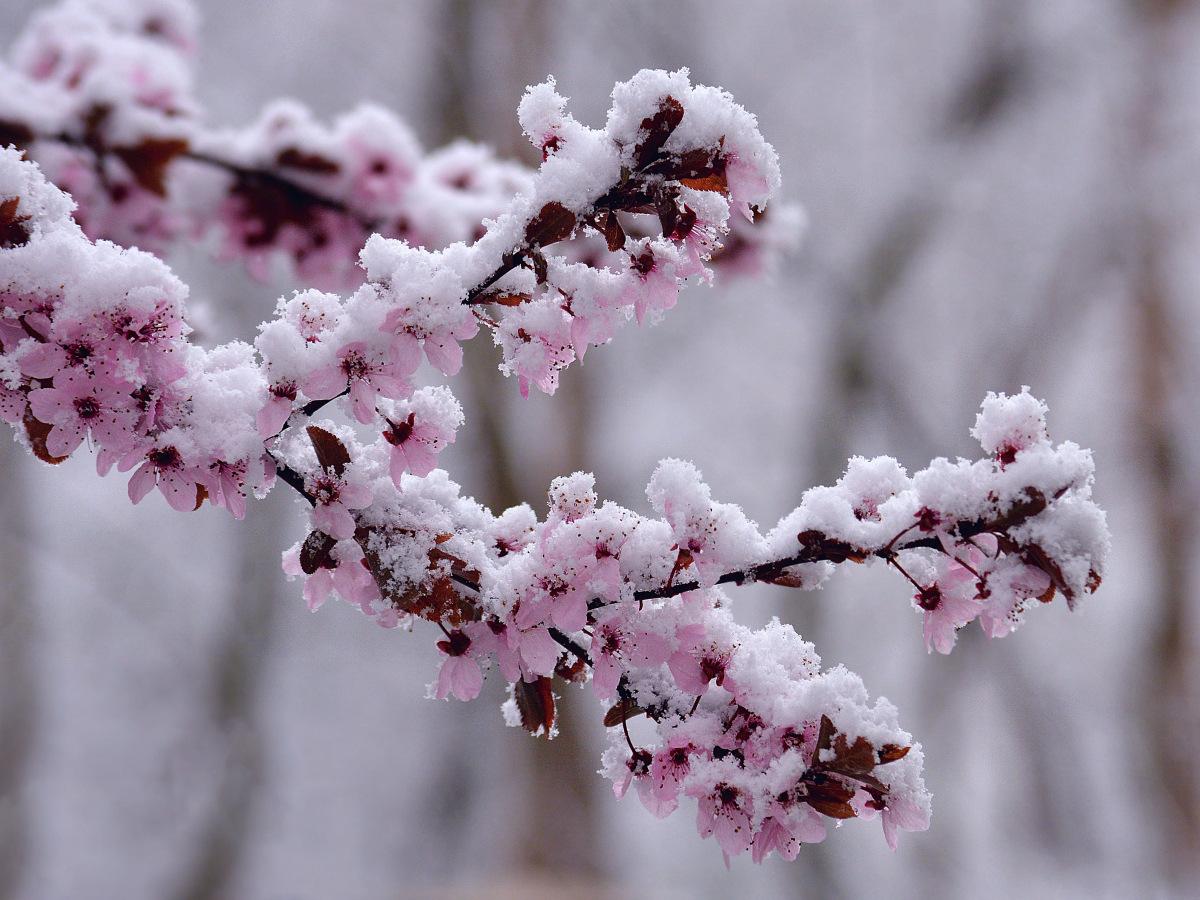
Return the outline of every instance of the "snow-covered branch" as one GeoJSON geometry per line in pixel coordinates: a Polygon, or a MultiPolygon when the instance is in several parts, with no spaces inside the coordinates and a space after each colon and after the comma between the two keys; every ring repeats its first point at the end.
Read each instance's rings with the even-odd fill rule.
{"type": "MultiPolygon", "coordinates": [[[[354,288],[363,280],[355,257],[370,234],[403,239],[412,245],[434,247],[472,240],[528,186],[534,174],[518,163],[496,159],[490,148],[461,141],[426,155],[406,124],[382,107],[364,103],[325,126],[296,101],[278,101],[265,108],[257,122],[241,130],[208,128],[192,91],[196,12],[184,2],[99,3],[68,0],[38,13],[13,48],[9,65],[0,61],[0,142],[26,150],[52,181],[71,193],[77,204],[74,216],[89,237],[158,252],[177,239],[215,233],[221,258],[242,261],[256,277],[264,277],[273,257],[285,257],[306,283],[332,290],[354,288]]],[[[800,223],[798,210],[783,208],[754,224],[739,223],[716,258],[731,270],[758,268],[795,242],[800,223]]],[[[603,242],[593,239],[575,250],[581,258],[603,250],[603,242]]]]}
{"type": "Polygon", "coordinates": [[[130,470],[129,496],[135,504],[156,488],[181,512],[209,501],[243,518],[250,493],[264,494],[280,479],[311,504],[309,534],[283,557],[314,611],[334,592],[387,628],[423,619],[438,626],[443,660],[431,695],[473,700],[493,662],[510,687],[506,719],[535,733],[555,732],[554,678],[593,684],[613,740],[603,765],[619,796],[632,785],[654,815],[669,815],[686,795],[698,800],[700,833],[715,835],[725,854],[795,855],[801,843],[824,839],[826,819],[881,817],[887,840],[929,824],[920,749],[885,699],[871,703],[859,677],[839,667],[822,671],[815,649],[778,621],[756,632],[735,623],[719,585],[757,581],[812,589],[843,562],[887,564],[912,584],[928,647],[949,653],[957,630],[978,618],[989,637],[1005,636],[1032,606],[1061,593],[1072,606],[1099,585],[1108,541],[1103,514],[1091,500],[1092,457],[1073,444],[1048,441],[1044,405],[1029,394],[988,396],[973,431],[986,455],[976,462],[937,460],[911,478],[893,459],[853,459],[837,485],[809,490],[798,508],[764,535],[738,507],[713,501],[696,468],[674,459],[661,463],[646,489],[655,517],[597,501],[590,474],[555,479],[543,522],[525,505],[494,514],[465,496],[436,461],[463,421],[461,407],[446,386],[415,387],[422,362],[451,377],[462,367],[461,342],[488,328],[521,390],[555,391],[559,372],[630,319],[652,321],[674,305],[687,279],[707,280],[733,220],[759,221],[780,181],[776,157],[750,115],[721,90],[691,84],[685,72],[644,71],[617,87],[604,129],[576,123],[551,81],[530,89],[520,107],[521,124],[544,158],[536,174],[482,159],[465,182],[445,181],[393,117],[362,108],[325,132],[295,106],[276,106],[245,135],[209,133],[197,125],[183,62],[192,34],[182,6],[159,20],[107,18],[86,3],[69,3],[40,17],[16,49],[17,68],[0,70],[0,127],[85,200],[72,219],[72,201],[16,149],[0,150],[0,414],[41,461],[59,463],[88,440],[101,473],[130,470]],[[243,257],[285,247],[300,264],[321,257],[349,293],[306,290],[282,300],[252,346],[238,341],[207,350],[188,341],[184,286],[157,257],[94,238],[181,234],[166,215],[199,167],[222,176],[215,217],[191,219],[187,229],[218,220],[243,257]],[[627,720],[643,713],[655,724],[652,741],[634,742],[627,720]],[[353,424],[311,419],[337,399],[353,424]],[[52,147],[90,158],[77,172],[57,158],[52,147]],[[358,279],[345,276],[362,241],[358,279]]]}

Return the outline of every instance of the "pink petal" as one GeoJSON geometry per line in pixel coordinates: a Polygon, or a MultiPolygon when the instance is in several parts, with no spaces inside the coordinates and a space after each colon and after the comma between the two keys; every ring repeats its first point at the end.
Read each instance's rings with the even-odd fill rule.
{"type": "Polygon", "coordinates": [[[274,397],[258,411],[256,420],[259,434],[265,438],[277,434],[282,430],[292,411],[292,402],[284,397],[274,397]]]}
{"type": "Polygon", "coordinates": [[[391,355],[392,363],[400,373],[398,377],[407,378],[417,371],[422,360],[422,352],[419,340],[409,332],[403,331],[395,335],[391,344],[391,355]]]}
{"type": "Polygon", "coordinates": [[[540,627],[521,634],[519,647],[521,656],[528,671],[536,675],[547,675],[552,672],[559,655],[558,647],[546,628],[540,627]]]}
{"type": "Polygon", "coordinates": [[[468,656],[462,656],[452,661],[456,663],[452,680],[452,689],[455,697],[461,701],[470,701],[479,695],[483,682],[482,672],[476,660],[468,656]]]}
{"type": "Polygon", "coordinates": [[[469,701],[479,695],[483,682],[482,673],[476,661],[467,655],[457,657],[446,657],[443,661],[435,694],[438,699],[444,699],[450,692],[460,701],[469,701]]]}
{"type": "Polygon", "coordinates": [[[425,353],[431,364],[448,376],[453,376],[461,369],[463,356],[461,346],[452,338],[446,338],[430,336],[424,342],[425,353]]]}
{"type": "Polygon", "coordinates": [[[689,652],[682,650],[671,655],[667,661],[671,672],[676,682],[677,686],[691,694],[702,695],[707,692],[709,685],[709,680],[704,674],[700,661],[696,656],[689,652]]]}
{"type": "Polygon", "coordinates": [[[64,391],[53,389],[38,389],[30,392],[29,397],[30,408],[33,414],[38,420],[47,424],[59,424],[69,418],[75,417],[75,412],[71,398],[66,395],[64,391]]]}
{"type": "Polygon", "coordinates": [[[326,569],[321,568],[308,577],[305,583],[303,594],[310,611],[314,612],[322,606],[331,592],[333,585],[331,573],[326,569]]]}
{"type": "Polygon", "coordinates": [[[373,495],[370,489],[364,485],[344,484],[339,491],[339,502],[348,509],[363,509],[371,505],[373,501],[373,495]]]}
{"type": "Polygon", "coordinates": [[[555,625],[560,629],[567,632],[576,632],[581,630],[587,625],[587,607],[584,593],[577,591],[568,595],[557,598],[553,606],[552,617],[555,625]]]}
{"type": "Polygon", "coordinates": [[[313,525],[319,530],[339,540],[344,540],[352,538],[356,529],[355,520],[341,503],[333,503],[316,507],[313,513],[313,525]]]}
{"type": "Polygon", "coordinates": [[[159,489],[171,506],[178,511],[192,511],[196,506],[197,493],[195,484],[177,472],[168,471],[160,473],[158,484],[159,489]]]}
{"type": "Polygon", "coordinates": [[[65,367],[67,360],[66,353],[60,345],[47,343],[37,345],[25,354],[20,360],[19,367],[22,374],[35,378],[43,379],[52,378],[65,367]]]}
{"type": "Polygon", "coordinates": [[[304,393],[313,399],[320,400],[332,399],[346,389],[348,382],[346,375],[340,366],[331,364],[315,370],[304,385],[304,393]]]}
{"type": "Polygon", "coordinates": [[[408,468],[419,477],[426,477],[437,466],[437,455],[429,449],[427,445],[417,440],[409,440],[403,444],[403,451],[407,461],[408,468]]]}
{"type": "Polygon", "coordinates": [[[594,662],[593,673],[593,689],[596,696],[601,700],[613,698],[622,673],[621,668],[610,655],[602,655],[594,662]]]}
{"type": "Polygon", "coordinates": [[[226,472],[222,471],[220,475],[221,493],[225,506],[237,520],[244,520],[247,509],[247,502],[246,497],[237,484],[226,472]]]}
{"type": "Polygon", "coordinates": [[[679,802],[677,798],[665,799],[660,798],[652,788],[650,778],[642,778],[637,781],[638,796],[644,807],[655,817],[662,819],[667,817],[678,808],[679,802]]]}
{"type": "Polygon", "coordinates": [[[632,665],[643,666],[656,666],[666,662],[672,654],[668,642],[660,635],[648,632],[640,631],[635,633],[624,649],[624,655],[632,665]]]}
{"type": "Polygon", "coordinates": [[[132,475],[128,484],[128,494],[132,503],[137,504],[154,488],[157,480],[155,468],[147,461],[132,475]]]}
{"type": "Polygon", "coordinates": [[[82,443],[86,430],[82,421],[77,420],[74,422],[56,426],[50,432],[46,441],[46,447],[51,456],[60,457],[69,455],[82,443]]]}
{"type": "Polygon", "coordinates": [[[398,446],[393,446],[391,452],[389,471],[394,484],[398,491],[401,489],[401,482],[402,476],[406,468],[406,459],[402,448],[398,446]]]}

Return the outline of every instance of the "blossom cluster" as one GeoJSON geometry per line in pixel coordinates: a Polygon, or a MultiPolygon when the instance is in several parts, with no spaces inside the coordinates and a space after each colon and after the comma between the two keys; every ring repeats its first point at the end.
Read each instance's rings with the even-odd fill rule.
{"type": "MultiPolygon", "coordinates": [[[[235,342],[208,352],[187,342],[183,285],[155,257],[87,239],[69,217],[70,203],[12,150],[4,151],[6,247],[3,322],[5,418],[21,425],[36,453],[48,462],[61,459],[91,435],[101,470],[138,468],[129,492],[136,502],[157,485],[177,509],[193,508],[206,498],[242,516],[248,491],[267,489],[277,467],[263,440],[273,438],[294,414],[342,396],[357,422],[378,428],[377,441],[388,448],[395,484],[405,470],[426,474],[457,428],[462,413],[446,388],[414,394],[414,376],[423,360],[450,376],[462,366],[461,342],[485,324],[505,350],[506,365],[522,382],[553,392],[558,369],[610,337],[618,322],[672,305],[683,278],[703,274],[730,202],[763,206],[779,175],[773,152],[755,130],[753,119],[722,92],[691,86],[684,75],[647,71],[621,90],[606,130],[579,127],[560,108],[552,125],[563,133],[559,145],[527,188],[476,242],[433,251],[374,234],[359,256],[367,281],[347,297],[310,289],[280,301],[277,318],[263,325],[254,347],[235,342]],[[575,262],[549,248],[587,229],[621,231],[617,211],[637,211],[651,193],[693,224],[613,249],[605,262],[575,262]],[[703,200],[712,220],[701,219],[680,199],[691,189],[703,200]],[[714,182],[702,191],[684,187],[682,181],[701,174],[714,182]],[[723,169],[738,152],[737,172],[731,187],[723,169]]],[[[324,487],[306,491],[322,521],[352,501],[324,487]]],[[[531,98],[555,94],[544,85],[531,98]]]]}
{"type": "Polygon", "coordinates": [[[222,153],[234,183],[205,214],[241,249],[289,247],[296,260],[315,219],[282,218],[268,240],[248,216],[252,188],[308,191],[315,208],[363,226],[324,245],[331,272],[349,266],[360,242],[360,281],[339,294],[312,287],[282,299],[255,341],[204,349],[188,341],[184,286],[157,257],[87,236],[78,221],[129,242],[148,207],[110,198],[104,217],[81,211],[16,149],[0,150],[0,414],[40,460],[57,463],[88,442],[100,472],[131,472],[128,495],[135,504],[156,488],[179,511],[209,502],[244,517],[249,496],[284,482],[311,505],[307,536],[282,561],[313,611],[335,594],[388,628],[423,620],[436,625],[442,660],[430,695],[473,700],[493,664],[510,688],[505,718],[534,733],[555,733],[555,684],[590,682],[613,738],[602,767],[619,797],[632,788],[653,815],[669,816],[686,796],[697,800],[697,826],[727,854],[795,856],[801,844],[824,839],[827,819],[880,818],[887,841],[929,824],[921,750],[886,700],[870,702],[860,678],[840,667],[823,670],[814,648],[778,621],[756,632],[734,622],[720,585],[758,581],[799,588],[816,588],[835,566],[849,562],[893,567],[912,584],[928,647],[949,653],[958,630],[978,618],[989,637],[1005,636],[1032,606],[1062,593],[1071,606],[1098,586],[1109,541],[1102,513],[1091,500],[1092,459],[1086,450],[1048,440],[1044,405],[1029,394],[987,396],[974,431],[986,454],[978,462],[937,460],[911,477],[891,458],[853,459],[837,485],[807,491],[799,507],[764,534],[737,506],[715,502],[695,467],[675,459],[661,462],[647,489],[652,517],[598,500],[589,474],[556,479],[544,521],[525,505],[494,514],[462,494],[436,460],[462,423],[462,409],[447,386],[417,387],[426,374],[454,375],[462,366],[462,342],[488,329],[521,390],[555,391],[560,370],[610,338],[625,320],[653,321],[674,305],[686,280],[711,280],[714,257],[743,258],[779,180],[777,160],[750,115],[721,90],[692,85],[685,72],[644,71],[616,88],[606,126],[592,129],[571,118],[552,81],[528,90],[518,114],[544,163],[492,192],[497,209],[420,214],[423,157],[398,123],[377,111],[359,110],[325,133],[296,107],[280,106],[245,136],[202,132],[189,97],[190,8],[167,0],[133,0],[109,7],[73,0],[37,19],[14,53],[20,70],[0,69],[0,128],[56,172],[43,144],[94,154],[90,171],[107,192],[119,165],[161,213],[178,199],[163,181],[222,153]],[[41,106],[13,89],[34,81],[47,98],[41,106]],[[337,401],[345,421],[312,418],[337,401]],[[384,172],[363,161],[384,154],[384,172]]]}
{"type": "MultiPolygon", "coordinates": [[[[192,89],[197,16],[185,0],[66,0],[35,15],[12,49],[10,64],[0,61],[0,142],[26,149],[51,179],[76,199],[74,215],[88,236],[157,252],[179,237],[214,235],[219,258],[242,261],[255,277],[266,277],[274,259],[286,259],[304,282],[331,290],[354,288],[364,277],[354,258],[371,233],[402,239],[413,245],[435,247],[474,240],[530,183],[534,174],[518,163],[497,159],[488,147],[461,141],[426,155],[408,125],[379,105],[362,104],[325,126],[297,101],[273,101],[250,126],[237,130],[207,128],[192,89]]],[[[798,210],[782,208],[767,218],[737,227],[715,260],[732,271],[757,269],[796,242],[800,223],[798,210]]],[[[602,241],[590,240],[575,249],[581,258],[603,249],[602,241]]]]}
{"type": "Polygon", "coordinates": [[[597,698],[606,703],[613,742],[603,766],[619,797],[632,786],[651,813],[668,816],[686,795],[698,799],[698,827],[731,856],[750,850],[757,861],[773,849],[792,858],[801,843],[823,840],[826,819],[880,816],[890,845],[899,830],[920,830],[928,823],[929,799],[920,777],[922,755],[886,700],[870,705],[860,679],[839,667],[823,672],[813,647],[777,621],[758,633],[735,623],[719,584],[760,581],[807,589],[818,586],[835,566],[846,562],[893,566],[913,583],[929,647],[949,653],[957,630],[978,619],[989,638],[1006,635],[1032,607],[1061,592],[1072,606],[1099,584],[1109,542],[1103,514],[1091,499],[1091,454],[1068,442],[1053,446],[1045,432],[1045,407],[1026,391],[1014,397],[988,395],[973,431],[987,454],[977,462],[937,460],[911,478],[893,458],[853,459],[837,485],[811,489],[798,507],[764,535],[736,506],[714,502],[694,466],[674,459],[662,462],[646,490],[657,517],[646,517],[610,503],[598,504],[591,475],[580,473],[554,481],[544,522],[523,506],[496,518],[465,497],[439,469],[424,479],[405,473],[397,493],[385,454],[358,446],[350,429],[313,428],[286,450],[296,469],[353,472],[353,483],[376,497],[357,518],[358,532],[340,540],[319,526],[288,554],[288,571],[307,575],[306,595],[323,601],[339,572],[347,586],[332,586],[386,627],[424,619],[440,626],[442,663],[431,695],[473,700],[493,663],[511,687],[506,717],[536,733],[555,728],[553,681],[589,682],[597,698]],[[654,741],[634,743],[626,720],[645,714],[654,724],[654,741]]]}

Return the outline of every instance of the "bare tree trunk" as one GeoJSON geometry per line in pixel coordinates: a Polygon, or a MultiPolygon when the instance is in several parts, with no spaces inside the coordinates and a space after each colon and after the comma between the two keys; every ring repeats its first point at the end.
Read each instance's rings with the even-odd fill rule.
{"type": "Polygon", "coordinates": [[[263,779],[265,750],[256,706],[270,650],[272,628],[282,596],[278,549],[293,509],[287,498],[276,492],[262,502],[250,505],[245,522],[236,588],[230,600],[227,624],[215,648],[207,700],[211,724],[225,748],[211,812],[197,842],[195,853],[174,896],[182,900],[214,900],[231,896],[241,862],[247,854],[254,810],[263,779]]]}
{"type": "MultiPolygon", "coordinates": [[[[443,5],[441,66],[435,85],[434,131],[442,141],[462,136],[485,140],[507,155],[523,155],[532,162],[533,151],[520,133],[514,111],[526,85],[543,79],[549,56],[548,30],[552,23],[552,7],[543,0],[466,0],[443,5]]],[[[595,775],[578,691],[558,685],[559,736],[551,742],[543,738],[527,741],[527,785],[522,820],[510,823],[519,872],[558,880],[567,891],[580,881],[595,882],[602,877],[595,775]]],[[[550,478],[586,467],[591,424],[590,373],[579,366],[565,372],[555,399],[553,418],[536,440],[555,449],[544,470],[534,471],[522,463],[522,448],[535,438],[513,433],[509,397],[516,386],[497,372],[498,354],[483,335],[466,346],[464,368],[471,396],[467,400],[467,424],[460,440],[484,450],[477,499],[496,511],[524,502],[541,510],[550,478]]]]}
{"type": "Polygon", "coordinates": [[[30,848],[29,811],[26,804],[25,791],[38,717],[37,686],[33,663],[37,629],[31,599],[27,560],[30,549],[27,532],[29,511],[26,500],[27,461],[25,452],[12,440],[0,440],[0,548],[0,900],[17,897],[30,848]]]}
{"type": "Polygon", "coordinates": [[[1136,400],[1142,460],[1149,485],[1159,583],[1157,589],[1158,622],[1145,653],[1146,676],[1140,704],[1145,721],[1139,737],[1149,748],[1150,795],[1157,801],[1147,813],[1163,858],[1150,861],[1179,886],[1194,885],[1200,873],[1200,793],[1194,742],[1200,730],[1200,695],[1195,658],[1197,639],[1192,585],[1195,574],[1190,560],[1196,544],[1195,486],[1187,471],[1186,452],[1175,420],[1179,378],[1187,350],[1178,345],[1184,330],[1175,326],[1165,262],[1171,241],[1164,210],[1154,209],[1154,194],[1146,189],[1170,116],[1164,86],[1179,55],[1172,37],[1180,12],[1192,4],[1165,0],[1129,0],[1133,13],[1140,16],[1138,86],[1133,99],[1134,137],[1127,187],[1135,233],[1129,285],[1136,332],[1136,400]]]}

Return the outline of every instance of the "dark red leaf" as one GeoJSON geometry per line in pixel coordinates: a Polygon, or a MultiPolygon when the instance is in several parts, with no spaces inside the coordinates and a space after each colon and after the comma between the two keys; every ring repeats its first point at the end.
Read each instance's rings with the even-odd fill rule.
{"type": "Polygon", "coordinates": [[[585,660],[563,652],[556,664],[555,674],[569,683],[583,683],[587,677],[585,660]]]}
{"type": "Polygon", "coordinates": [[[144,189],[160,197],[166,197],[165,176],[167,168],[174,159],[188,150],[188,144],[185,140],[177,139],[160,140],[147,138],[135,146],[114,148],[113,153],[124,162],[140,186],[144,189]]]}
{"type": "Polygon", "coordinates": [[[320,531],[309,532],[302,546],[299,559],[302,571],[307,575],[313,574],[322,567],[326,567],[330,560],[330,554],[337,542],[334,538],[320,531]]]}
{"type": "Polygon", "coordinates": [[[596,227],[605,238],[609,251],[616,252],[620,250],[625,246],[626,235],[615,213],[608,210],[599,214],[596,218],[596,227]]]}
{"type": "Polygon", "coordinates": [[[1039,489],[1030,487],[1025,489],[1020,498],[1011,505],[1004,515],[995,521],[992,527],[999,531],[1006,531],[1023,524],[1030,518],[1039,514],[1046,509],[1048,502],[1046,496],[1039,489]]]}
{"type": "Polygon", "coordinates": [[[679,216],[678,221],[669,236],[670,237],[677,240],[683,240],[689,235],[695,226],[698,218],[696,212],[689,207],[685,206],[683,211],[679,216]]]}
{"type": "Polygon", "coordinates": [[[661,101],[658,110],[654,115],[643,120],[638,131],[641,137],[635,149],[635,159],[637,168],[642,168],[654,160],[663,146],[680,123],[684,115],[684,109],[681,103],[669,95],[661,101]]]}
{"type": "Polygon", "coordinates": [[[539,676],[535,682],[517,681],[514,687],[514,695],[520,716],[522,727],[534,735],[542,733],[550,734],[555,721],[555,707],[554,698],[551,688],[551,679],[545,676],[539,676]]]}
{"type": "Polygon", "coordinates": [[[84,141],[88,146],[98,150],[103,149],[105,145],[103,132],[112,111],[112,106],[105,104],[93,104],[88,110],[84,117],[84,141]]]}
{"type": "Polygon", "coordinates": [[[804,576],[793,568],[788,569],[784,569],[776,574],[767,574],[759,576],[758,580],[764,582],[781,586],[795,588],[799,588],[804,586],[805,582],[804,576]]]}
{"type": "Polygon", "coordinates": [[[34,140],[35,134],[30,128],[22,123],[3,120],[0,120],[0,146],[14,145],[18,149],[22,149],[34,140]]]}
{"type": "Polygon", "coordinates": [[[557,201],[549,201],[527,225],[525,233],[525,242],[532,247],[544,246],[565,239],[571,235],[576,225],[576,215],[557,201]]]}
{"type": "Polygon", "coordinates": [[[291,168],[318,174],[335,174],[340,170],[340,166],[334,161],[315,153],[306,153],[294,147],[289,147],[279,152],[276,158],[276,166],[291,168]]]}
{"type": "Polygon", "coordinates": [[[687,177],[679,179],[680,183],[695,190],[728,193],[728,182],[723,171],[695,177],[687,177]]]}
{"type": "Polygon", "coordinates": [[[819,812],[832,818],[843,819],[853,818],[857,815],[848,802],[853,796],[854,792],[837,782],[832,780],[819,784],[806,783],[807,795],[800,798],[819,812]]]}
{"type": "Polygon", "coordinates": [[[881,765],[893,762],[905,757],[908,753],[911,747],[902,747],[892,744],[886,744],[879,751],[879,764],[881,765]]]}
{"type": "Polygon", "coordinates": [[[539,284],[545,284],[548,278],[548,264],[543,254],[537,250],[531,250],[529,254],[531,261],[532,261],[536,279],[539,284]]]}
{"type": "Polygon", "coordinates": [[[669,576],[667,582],[667,587],[672,587],[676,577],[685,569],[691,566],[694,562],[694,558],[690,550],[686,548],[679,548],[677,559],[669,576]]]}
{"type": "Polygon", "coordinates": [[[1051,586],[1048,592],[1050,597],[1043,596],[1047,602],[1052,596],[1053,589],[1057,587],[1067,600],[1069,608],[1073,609],[1076,598],[1075,593],[1067,584],[1061,569],[1058,565],[1041,546],[1035,543],[1024,547],[1022,555],[1027,562],[1043,571],[1051,580],[1051,586]]]}
{"type": "Polygon", "coordinates": [[[527,294],[501,294],[487,298],[487,302],[507,307],[516,307],[532,300],[531,296],[527,294]]]}
{"type": "Polygon", "coordinates": [[[24,415],[23,422],[33,452],[38,459],[51,464],[59,464],[68,458],[67,456],[57,457],[51,455],[47,448],[46,441],[51,431],[53,426],[43,423],[35,418],[27,404],[24,415]]]}
{"type": "Polygon", "coordinates": [[[822,532],[815,530],[807,530],[797,535],[802,548],[801,561],[827,560],[834,563],[839,563],[847,561],[862,562],[867,558],[867,554],[862,550],[843,541],[826,537],[822,532]]]}
{"type": "Polygon", "coordinates": [[[674,196],[665,191],[661,191],[656,194],[655,205],[655,211],[659,219],[663,236],[670,237],[674,234],[680,215],[674,196]]]}
{"type": "Polygon", "coordinates": [[[351,460],[349,453],[340,440],[330,432],[316,426],[308,426],[306,430],[313,444],[319,463],[326,472],[332,471],[340,477],[351,460]]]}
{"type": "Polygon", "coordinates": [[[816,756],[822,751],[830,748],[832,739],[835,732],[835,728],[832,722],[827,715],[822,715],[820,728],[814,751],[814,763],[818,762],[816,756]]]}
{"type": "Polygon", "coordinates": [[[27,221],[29,217],[16,215],[19,204],[19,198],[14,197],[0,202],[0,248],[8,249],[25,245],[29,241],[30,233],[23,223],[27,221]]]}
{"type": "MultiPolygon", "coordinates": [[[[835,759],[822,765],[825,771],[854,777],[870,773],[876,765],[876,758],[873,745],[864,737],[857,738],[853,745],[848,745],[845,735],[838,734],[833,745],[835,759]]],[[[818,763],[814,759],[814,767],[818,763]]]]}
{"type": "Polygon", "coordinates": [[[645,711],[629,701],[622,700],[607,711],[604,717],[604,727],[614,727],[637,715],[644,713],[645,711]]]}

